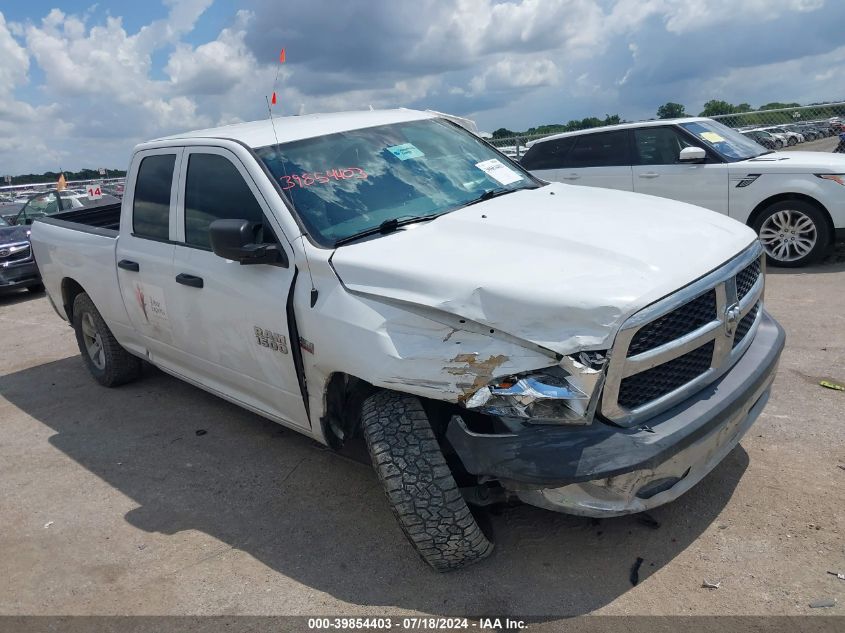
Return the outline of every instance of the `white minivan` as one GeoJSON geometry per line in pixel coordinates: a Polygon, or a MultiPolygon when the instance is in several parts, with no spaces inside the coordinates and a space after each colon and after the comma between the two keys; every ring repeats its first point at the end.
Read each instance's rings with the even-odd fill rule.
{"type": "Polygon", "coordinates": [[[756,229],[771,263],[783,266],[802,266],[820,258],[836,239],[845,239],[845,187],[845,155],[819,152],[773,152],[716,121],[704,118],[683,118],[616,125],[554,135],[534,142],[520,163],[544,180],[638,192],[695,204],[730,216],[756,229]]]}

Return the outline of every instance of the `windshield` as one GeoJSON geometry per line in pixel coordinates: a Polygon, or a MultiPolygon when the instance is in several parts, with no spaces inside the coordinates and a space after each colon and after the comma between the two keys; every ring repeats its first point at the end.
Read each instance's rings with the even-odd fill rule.
{"type": "Polygon", "coordinates": [[[727,160],[731,162],[752,158],[770,152],[751,138],[744,136],[735,130],[715,121],[697,121],[695,122],[681,123],[681,126],[698,138],[727,160]]]}
{"type": "Polygon", "coordinates": [[[312,238],[320,245],[330,247],[345,238],[375,229],[387,221],[434,216],[453,210],[479,199],[483,194],[537,186],[537,181],[526,172],[467,131],[441,119],[426,119],[354,130],[257,149],[257,153],[278,180],[312,238]]]}

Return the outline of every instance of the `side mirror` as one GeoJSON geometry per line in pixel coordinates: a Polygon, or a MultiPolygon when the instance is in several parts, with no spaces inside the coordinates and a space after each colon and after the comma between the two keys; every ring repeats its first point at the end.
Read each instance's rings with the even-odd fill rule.
{"type": "Polygon", "coordinates": [[[27,225],[31,225],[33,222],[33,218],[28,217],[24,219],[24,224],[27,225]]]}
{"type": "Polygon", "coordinates": [[[238,261],[241,265],[258,264],[268,264],[289,267],[287,256],[277,243],[258,243],[262,228],[262,224],[240,219],[223,219],[213,221],[210,225],[209,230],[211,246],[214,253],[223,258],[238,261]]]}
{"type": "Polygon", "coordinates": [[[691,147],[684,147],[680,152],[679,159],[682,162],[696,162],[706,160],[706,153],[704,149],[699,147],[691,147]]]}

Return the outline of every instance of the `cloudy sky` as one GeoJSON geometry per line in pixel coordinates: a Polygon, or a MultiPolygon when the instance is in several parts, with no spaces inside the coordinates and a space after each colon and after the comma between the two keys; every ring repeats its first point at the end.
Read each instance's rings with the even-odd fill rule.
{"type": "Polygon", "coordinates": [[[652,117],[658,105],[670,100],[682,102],[694,114],[711,97],[756,105],[772,101],[812,102],[845,99],[845,1],[832,0],[311,0],[302,3],[285,0],[148,0],[144,2],[11,0],[0,5],[0,175],[102,166],[123,167],[134,143],[171,132],[266,117],[265,101],[279,69],[279,114],[402,106],[431,108],[473,117],[482,129],[515,129],[609,113],[632,119],[652,117]],[[278,52],[287,49],[287,63],[279,68],[278,52]]]}

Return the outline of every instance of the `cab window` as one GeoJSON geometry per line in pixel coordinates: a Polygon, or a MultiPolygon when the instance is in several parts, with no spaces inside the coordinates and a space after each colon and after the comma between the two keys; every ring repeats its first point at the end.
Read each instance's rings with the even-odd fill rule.
{"type": "Polygon", "coordinates": [[[169,240],[169,225],[171,190],[176,154],[146,156],[140,163],[135,189],[133,204],[133,234],[138,237],[160,240],[169,240]]]}
{"type": "Polygon", "coordinates": [[[234,165],[226,158],[218,154],[190,153],[187,170],[185,198],[185,244],[210,250],[209,229],[211,222],[220,219],[242,219],[264,225],[268,231],[261,208],[245,181],[234,165]]]}

